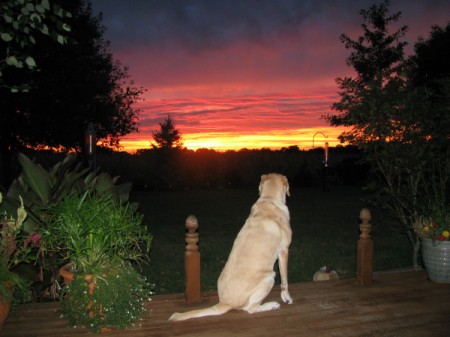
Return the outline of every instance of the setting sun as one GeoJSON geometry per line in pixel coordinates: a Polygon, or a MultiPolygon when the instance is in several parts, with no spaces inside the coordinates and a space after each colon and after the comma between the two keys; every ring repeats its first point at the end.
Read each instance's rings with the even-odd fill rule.
{"type": "MultiPolygon", "coordinates": [[[[275,150],[285,147],[296,146],[303,150],[315,147],[323,147],[325,142],[329,142],[329,146],[335,146],[339,144],[338,136],[343,130],[329,127],[325,127],[320,129],[276,130],[255,134],[221,133],[195,133],[183,135],[183,146],[191,150],[195,150],[203,148],[221,151],[247,149],[256,149],[267,148],[275,150]]],[[[146,140],[138,140],[126,139],[120,142],[123,150],[132,153],[139,149],[146,149],[150,147],[150,139],[146,140]]]]}

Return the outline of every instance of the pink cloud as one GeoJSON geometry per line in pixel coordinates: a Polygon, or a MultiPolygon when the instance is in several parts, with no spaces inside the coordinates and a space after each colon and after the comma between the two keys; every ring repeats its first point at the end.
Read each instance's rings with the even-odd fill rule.
{"type": "MultiPolygon", "coordinates": [[[[292,136],[301,134],[304,129],[310,139],[315,130],[324,129],[330,129],[320,117],[330,112],[330,103],[337,98],[334,87],[326,90],[316,90],[285,92],[278,94],[272,94],[244,96],[177,99],[149,99],[139,104],[139,108],[146,112],[140,117],[140,133],[126,136],[123,143],[146,139],[144,147],[148,147],[152,137],[151,131],[159,129],[159,124],[169,115],[174,119],[176,126],[186,138],[202,139],[202,133],[204,140],[210,140],[213,136],[230,139],[234,137],[255,136],[261,141],[264,137],[271,140],[273,144],[277,144],[277,140],[290,135],[284,142],[284,146],[292,145],[292,136]]],[[[260,147],[256,143],[254,147],[260,147]]]]}

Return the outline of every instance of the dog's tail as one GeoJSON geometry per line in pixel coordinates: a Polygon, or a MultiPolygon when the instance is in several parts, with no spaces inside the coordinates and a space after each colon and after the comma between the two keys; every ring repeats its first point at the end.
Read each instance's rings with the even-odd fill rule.
{"type": "Polygon", "coordinates": [[[178,321],[207,316],[214,316],[221,315],[231,310],[233,308],[229,306],[224,304],[219,303],[215,305],[207,308],[194,310],[183,313],[173,313],[169,319],[171,321],[178,321]]]}

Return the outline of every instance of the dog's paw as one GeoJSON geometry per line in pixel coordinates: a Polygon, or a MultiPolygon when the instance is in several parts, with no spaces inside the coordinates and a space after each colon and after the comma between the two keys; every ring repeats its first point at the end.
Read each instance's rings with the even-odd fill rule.
{"type": "Polygon", "coordinates": [[[248,313],[252,314],[255,313],[262,312],[279,309],[280,308],[280,304],[274,301],[272,302],[267,302],[263,304],[255,304],[250,306],[245,309],[248,313]]]}
{"type": "Polygon", "coordinates": [[[293,299],[292,298],[287,290],[282,290],[281,293],[281,298],[284,303],[291,304],[293,303],[293,299]]]}
{"type": "Polygon", "coordinates": [[[280,304],[278,302],[272,301],[273,302],[268,302],[261,305],[264,309],[264,311],[269,310],[275,310],[280,308],[280,304]]]}

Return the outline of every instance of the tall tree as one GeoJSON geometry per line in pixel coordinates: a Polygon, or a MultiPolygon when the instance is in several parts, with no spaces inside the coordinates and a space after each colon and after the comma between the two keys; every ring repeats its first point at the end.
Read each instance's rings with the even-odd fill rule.
{"type": "Polygon", "coordinates": [[[340,89],[340,101],[333,104],[331,108],[339,113],[327,117],[330,124],[336,126],[352,126],[351,130],[341,135],[341,140],[356,145],[364,145],[369,140],[385,140],[396,135],[394,120],[398,120],[399,105],[397,93],[402,90],[405,83],[403,78],[404,64],[404,48],[407,42],[401,41],[407,30],[407,26],[403,26],[391,34],[389,27],[400,19],[401,13],[389,14],[389,1],[385,1],[380,5],[373,5],[367,10],[360,10],[363,21],[362,27],[363,35],[354,41],[347,34],[342,34],[340,38],[346,49],[352,50],[346,62],[348,66],[353,67],[356,73],[355,77],[336,78],[337,83],[340,89]]]}
{"type": "MultiPolygon", "coordinates": [[[[380,5],[373,5],[368,10],[361,10],[363,35],[355,41],[343,33],[341,40],[347,49],[353,50],[347,60],[347,64],[355,69],[356,77],[336,78],[340,89],[340,100],[331,106],[338,113],[325,116],[329,123],[335,126],[347,126],[351,129],[341,134],[341,140],[365,149],[365,159],[372,169],[370,185],[377,201],[391,211],[407,234],[414,249],[413,260],[414,265],[418,266],[418,253],[420,245],[410,226],[417,216],[430,216],[436,208],[443,208],[448,201],[449,154],[448,141],[448,128],[443,130],[444,124],[429,123],[430,119],[439,119],[425,88],[412,80],[418,76],[421,68],[411,60],[404,59],[404,48],[406,44],[402,39],[408,27],[402,26],[393,32],[388,29],[399,20],[401,13],[389,14],[389,2],[385,1],[380,5]],[[447,134],[437,142],[436,132],[433,128],[439,128],[439,134],[447,134]]],[[[446,106],[448,116],[448,100],[446,106]]]]}
{"type": "MultiPolygon", "coordinates": [[[[67,44],[61,45],[40,37],[36,37],[37,43],[32,45],[31,52],[40,71],[26,72],[21,69],[10,67],[3,74],[6,81],[14,80],[20,83],[28,83],[30,88],[28,93],[13,93],[7,88],[0,88],[0,99],[3,104],[0,119],[0,152],[3,167],[11,161],[11,154],[24,147],[44,147],[81,150],[83,146],[85,129],[90,122],[95,126],[98,138],[106,145],[117,146],[120,137],[137,130],[138,110],[132,107],[142,93],[142,89],[135,88],[132,83],[128,83],[127,69],[114,59],[108,48],[109,44],[103,39],[104,29],[101,23],[101,15],[94,17],[90,3],[82,0],[67,1],[53,0],[54,4],[64,5],[66,10],[73,15],[67,20],[72,29],[67,35],[67,44]]],[[[4,186],[6,179],[3,173],[2,180],[4,186]]]]}
{"type": "Polygon", "coordinates": [[[174,120],[168,115],[164,121],[164,122],[159,123],[160,127],[159,131],[157,130],[152,132],[153,138],[157,145],[151,144],[153,148],[167,149],[176,148],[182,148],[182,137],[180,131],[176,129],[174,120]]]}

